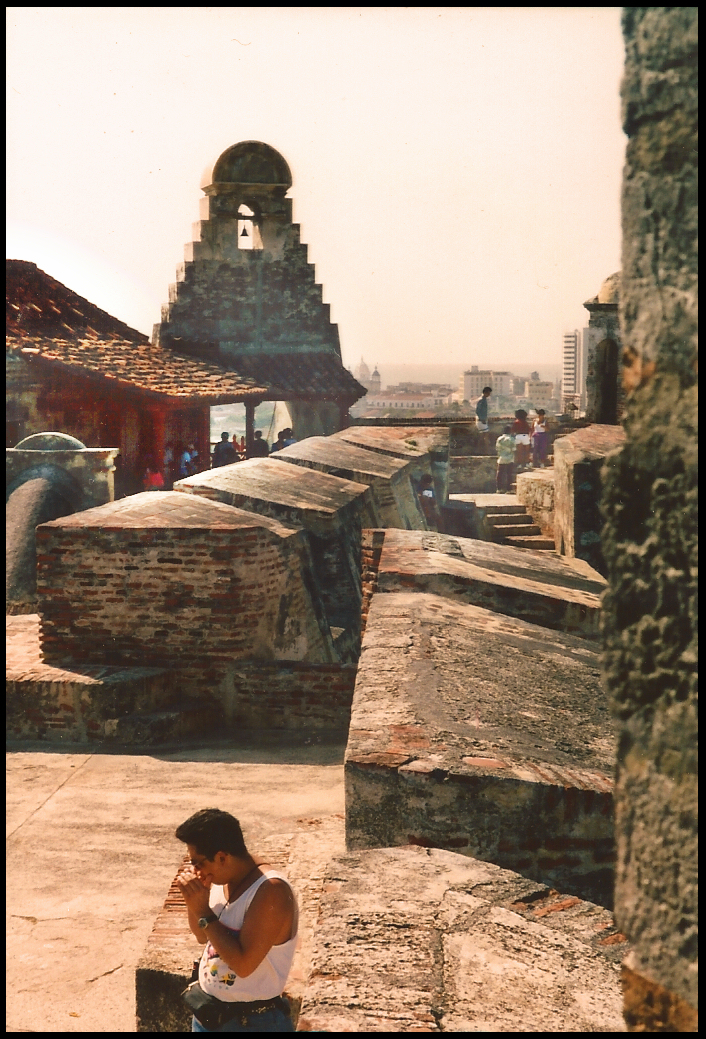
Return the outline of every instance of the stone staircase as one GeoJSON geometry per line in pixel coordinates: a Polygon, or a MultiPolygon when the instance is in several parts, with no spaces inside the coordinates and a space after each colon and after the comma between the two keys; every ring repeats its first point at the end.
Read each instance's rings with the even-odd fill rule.
{"type": "Polygon", "coordinates": [[[490,540],[496,543],[510,545],[520,548],[528,548],[541,551],[555,551],[554,539],[543,534],[523,505],[502,502],[497,504],[484,504],[485,513],[484,522],[490,540]]]}

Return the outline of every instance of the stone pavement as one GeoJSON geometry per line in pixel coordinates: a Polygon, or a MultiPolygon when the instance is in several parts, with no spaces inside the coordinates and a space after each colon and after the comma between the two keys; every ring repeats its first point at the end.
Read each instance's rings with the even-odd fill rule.
{"type": "MultiPolygon", "coordinates": [[[[8,754],[7,864],[8,960],[7,1032],[135,1032],[135,970],[183,854],[183,846],[172,837],[176,826],[199,808],[217,806],[240,817],[249,846],[289,873],[300,895],[303,944],[298,952],[289,986],[294,995],[303,990],[324,867],[331,857],[344,853],[342,746],[278,744],[271,741],[250,749],[215,746],[140,754],[91,754],[79,747],[51,751],[38,744],[23,744],[8,754]]],[[[191,962],[183,964],[187,976],[191,962]]]]}

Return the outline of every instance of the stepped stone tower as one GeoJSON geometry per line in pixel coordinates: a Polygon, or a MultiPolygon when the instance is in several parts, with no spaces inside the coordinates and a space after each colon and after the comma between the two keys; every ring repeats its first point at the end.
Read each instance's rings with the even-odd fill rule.
{"type": "Polygon", "coordinates": [[[178,268],[176,285],[170,286],[170,300],[154,333],[154,340],[177,351],[213,360],[270,388],[264,399],[287,401],[297,437],[333,432],[341,426],[348,407],[365,392],[342,366],[337,325],[330,323],[330,305],[323,303],[321,285],[316,283],[314,265],[309,263],[298,225],[292,222],[292,202],[286,195],[293,181],[286,159],[266,143],[247,141],[228,148],[202,180],[201,220],[194,225],[194,241],[185,248],[185,262],[178,268]]]}

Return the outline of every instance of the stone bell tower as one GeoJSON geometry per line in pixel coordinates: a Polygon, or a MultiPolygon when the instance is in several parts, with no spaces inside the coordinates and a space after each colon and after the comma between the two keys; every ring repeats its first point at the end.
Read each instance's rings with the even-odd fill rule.
{"type": "Polygon", "coordinates": [[[178,268],[176,285],[170,286],[170,303],[162,310],[162,321],[155,329],[154,340],[174,350],[215,361],[269,388],[265,399],[286,401],[297,437],[330,433],[341,427],[347,408],[365,392],[342,366],[337,325],[330,323],[330,305],[323,303],[321,285],[316,283],[314,265],[308,262],[306,245],[300,242],[299,226],[292,222],[292,200],[286,197],[293,180],[286,160],[269,145],[248,140],[226,149],[202,180],[201,220],[194,226],[194,241],[185,247],[185,262],[178,268]]]}

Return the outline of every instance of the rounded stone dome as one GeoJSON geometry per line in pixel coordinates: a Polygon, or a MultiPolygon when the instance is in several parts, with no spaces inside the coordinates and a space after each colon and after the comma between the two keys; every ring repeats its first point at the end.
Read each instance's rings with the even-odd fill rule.
{"type": "Polygon", "coordinates": [[[604,280],[598,293],[597,300],[598,304],[618,304],[621,284],[621,272],[616,272],[604,280]]]}
{"type": "Polygon", "coordinates": [[[16,445],[16,450],[47,451],[71,451],[86,450],[86,446],[77,439],[67,434],[58,432],[44,432],[31,435],[16,445]]]}
{"type": "Polygon", "coordinates": [[[262,142],[254,141],[245,141],[232,146],[222,153],[213,166],[206,170],[202,179],[202,188],[217,183],[256,184],[289,188],[292,184],[292,175],[286,160],[272,147],[262,142]]]}

